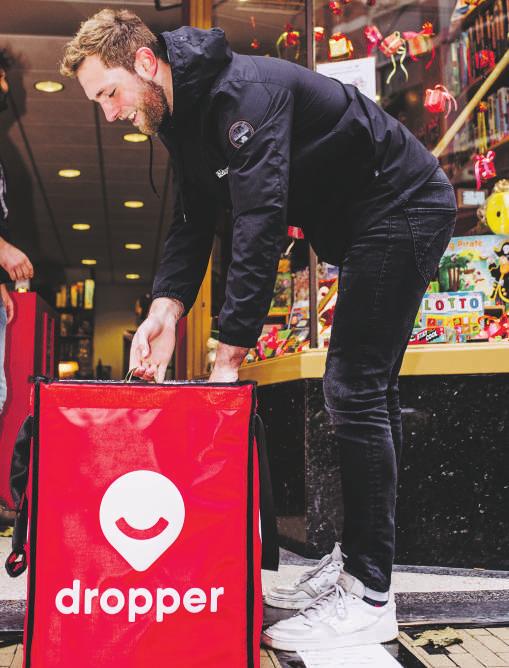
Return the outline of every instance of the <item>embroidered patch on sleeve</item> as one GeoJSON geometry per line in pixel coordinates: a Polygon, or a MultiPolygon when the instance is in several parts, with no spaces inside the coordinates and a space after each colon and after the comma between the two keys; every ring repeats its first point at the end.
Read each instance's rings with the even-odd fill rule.
{"type": "Polygon", "coordinates": [[[235,148],[239,148],[245,144],[254,134],[254,129],[250,123],[244,120],[240,120],[232,124],[229,130],[229,139],[231,143],[235,148]]]}

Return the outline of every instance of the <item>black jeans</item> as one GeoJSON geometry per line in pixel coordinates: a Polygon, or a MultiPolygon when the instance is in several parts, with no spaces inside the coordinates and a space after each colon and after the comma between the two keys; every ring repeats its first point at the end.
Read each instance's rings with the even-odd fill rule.
{"type": "Polygon", "coordinates": [[[368,227],[353,242],[346,254],[341,270],[340,287],[327,359],[324,387],[326,405],[340,445],[344,511],[343,549],[346,555],[346,570],[358,578],[369,588],[382,592],[389,590],[395,547],[395,515],[397,474],[402,448],[401,410],[399,405],[398,376],[404,354],[422,298],[452,235],[456,214],[454,191],[443,171],[439,168],[428,182],[402,207],[386,218],[368,227]]]}

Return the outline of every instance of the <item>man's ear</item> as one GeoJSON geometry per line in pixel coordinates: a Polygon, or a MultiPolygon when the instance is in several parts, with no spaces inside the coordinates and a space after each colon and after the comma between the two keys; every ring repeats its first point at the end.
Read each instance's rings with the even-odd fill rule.
{"type": "Polygon", "coordinates": [[[6,71],[2,68],[0,68],[0,89],[3,93],[7,93],[9,91],[9,87],[7,77],[6,71]]]}
{"type": "Polygon", "coordinates": [[[141,47],[136,51],[134,67],[137,74],[142,78],[146,80],[152,80],[156,74],[158,69],[158,62],[157,58],[151,49],[147,47],[141,47]]]}

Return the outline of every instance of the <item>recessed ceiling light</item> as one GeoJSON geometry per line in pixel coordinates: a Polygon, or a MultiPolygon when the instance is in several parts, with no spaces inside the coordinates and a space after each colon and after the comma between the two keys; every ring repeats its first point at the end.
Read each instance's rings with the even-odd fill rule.
{"type": "Polygon", "coordinates": [[[82,259],[81,262],[84,265],[95,265],[97,264],[97,260],[95,259],[82,259]]]}
{"type": "Polygon", "coordinates": [[[126,279],[131,280],[136,280],[140,278],[140,275],[136,273],[129,273],[125,275],[126,279]]]}
{"type": "Polygon", "coordinates": [[[79,231],[85,231],[90,229],[91,227],[91,225],[90,224],[82,223],[76,223],[72,225],[72,227],[73,229],[79,231]]]}
{"type": "Polygon", "coordinates": [[[123,139],[128,142],[134,143],[138,143],[147,141],[148,140],[148,136],[144,134],[140,133],[128,133],[123,136],[123,139]]]}
{"type": "Polygon", "coordinates": [[[134,200],[130,200],[128,201],[124,201],[124,206],[128,208],[132,208],[134,209],[141,208],[145,205],[143,201],[134,200]]]}
{"type": "Polygon", "coordinates": [[[81,173],[80,170],[76,169],[63,169],[59,170],[58,175],[64,178],[74,178],[79,177],[81,173]]]}
{"type": "Polygon", "coordinates": [[[53,81],[39,81],[34,84],[34,87],[39,91],[49,93],[53,93],[62,91],[64,87],[62,83],[53,81]]]}
{"type": "Polygon", "coordinates": [[[124,246],[126,249],[131,250],[139,250],[142,248],[142,244],[138,243],[125,243],[124,246]]]}

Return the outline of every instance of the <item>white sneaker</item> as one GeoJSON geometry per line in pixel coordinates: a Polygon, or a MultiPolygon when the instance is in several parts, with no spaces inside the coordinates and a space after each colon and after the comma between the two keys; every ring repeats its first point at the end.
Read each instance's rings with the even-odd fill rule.
{"type": "Polygon", "coordinates": [[[285,586],[277,586],[271,589],[264,599],[267,605],[278,608],[291,609],[300,609],[306,607],[320,595],[331,588],[338,580],[344,565],[340,544],[336,543],[332,552],[324,557],[315,567],[307,571],[297,580],[293,584],[285,586]]]}
{"type": "Polygon", "coordinates": [[[262,635],[262,641],[271,648],[287,651],[293,651],[320,648],[336,648],[383,643],[393,640],[398,636],[395,601],[392,595],[386,604],[380,607],[376,607],[365,602],[354,591],[360,594],[365,585],[352,576],[345,574],[340,577],[342,582],[346,579],[356,581],[350,590],[346,592],[341,584],[336,584],[305,609],[293,617],[268,627],[262,635]]]}

